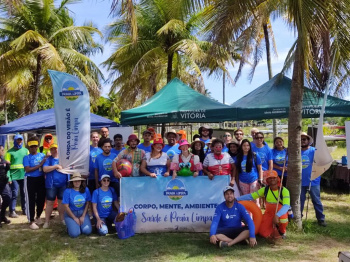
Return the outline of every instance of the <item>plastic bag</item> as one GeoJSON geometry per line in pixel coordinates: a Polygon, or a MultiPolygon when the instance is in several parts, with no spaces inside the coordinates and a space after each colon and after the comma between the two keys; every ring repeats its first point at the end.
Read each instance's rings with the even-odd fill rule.
{"type": "Polygon", "coordinates": [[[136,220],[136,216],[135,212],[133,208],[132,208],[126,213],[119,213],[116,219],[115,223],[116,229],[118,236],[119,239],[126,239],[135,235],[136,220]]]}

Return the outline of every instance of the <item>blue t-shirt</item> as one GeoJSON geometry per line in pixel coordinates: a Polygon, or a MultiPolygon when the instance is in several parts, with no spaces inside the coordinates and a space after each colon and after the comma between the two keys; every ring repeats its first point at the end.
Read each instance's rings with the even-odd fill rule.
{"type": "MultiPolygon", "coordinates": [[[[281,167],[283,167],[286,156],[287,149],[286,148],[282,150],[272,149],[272,151],[273,163],[278,166],[281,167]]],[[[274,168],[274,170],[279,174],[277,175],[281,177],[282,173],[282,171],[274,168]]],[[[288,161],[288,157],[287,155],[286,165],[287,167],[288,161]]],[[[287,172],[284,172],[284,176],[287,176],[287,172]]]]}
{"type": "Polygon", "coordinates": [[[80,193],[79,191],[76,191],[72,188],[67,188],[64,192],[63,197],[62,204],[68,204],[71,211],[77,211],[84,210],[86,203],[87,202],[91,201],[91,195],[88,188],[86,188],[84,193],[80,193]]]}
{"type": "MultiPolygon", "coordinates": [[[[37,153],[34,155],[30,154],[25,156],[23,159],[23,166],[26,167],[34,167],[40,164],[41,162],[45,157],[46,156],[42,153],[37,153]]],[[[42,167],[39,168],[31,172],[25,173],[25,176],[32,177],[39,177],[43,175],[42,167]]]]}
{"type": "Polygon", "coordinates": [[[253,157],[253,163],[251,172],[246,172],[246,165],[247,157],[245,154],[241,163],[242,173],[239,174],[239,180],[244,183],[248,183],[246,184],[252,183],[258,179],[258,172],[256,166],[257,165],[261,165],[261,160],[258,154],[256,154],[256,162],[258,163],[255,163],[254,156],[253,157]]]}
{"type": "Polygon", "coordinates": [[[138,148],[144,150],[147,154],[147,152],[151,152],[152,150],[152,146],[151,148],[152,143],[150,146],[147,147],[143,145],[145,144],[142,143],[137,146],[138,148]]]}
{"type": "Polygon", "coordinates": [[[96,203],[97,205],[97,210],[100,218],[107,218],[112,211],[113,209],[113,201],[117,201],[118,199],[117,195],[114,189],[110,187],[107,191],[103,191],[101,188],[94,190],[92,197],[92,203],[96,203]]]}
{"type": "Polygon", "coordinates": [[[95,178],[94,167],[94,163],[97,156],[98,155],[102,153],[103,151],[102,149],[98,147],[94,147],[90,145],[90,149],[89,164],[89,175],[88,179],[90,180],[94,180],[95,178]]]}
{"type": "MultiPolygon", "coordinates": [[[[312,169],[313,159],[314,161],[315,148],[310,146],[306,151],[301,150],[302,164],[302,186],[309,186],[311,178],[312,169]]],[[[319,177],[311,181],[311,186],[318,186],[320,185],[321,177],[320,175],[319,177]]]]}
{"type": "Polygon", "coordinates": [[[179,144],[175,144],[174,146],[167,145],[166,144],[162,150],[162,152],[163,152],[167,153],[168,157],[169,157],[171,161],[173,157],[176,154],[180,154],[181,152],[181,150],[179,148],[179,144]]]}
{"type": "Polygon", "coordinates": [[[218,229],[231,228],[238,228],[242,227],[241,222],[243,220],[248,224],[249,232],[249,237],[255,238],[255,227],[254,223],[249,214],[243,205],[235,201],[232,208],[228,208],[225,201],[217,206],[214,214],[213,219],[210,230],[210,236],[215,235],[218,229]]]}
{"type": "Polygon", "coordinates": [[[271,150],[267,144],[265,145],[261,148],[256,147],[256,145],[255,144],[251,144],[252,150],[254,152],[260,157],[262,166],[262,170],[264,171],[269,169],[269,163],[268,161],[273,159],[271,150]]]}
{"type": "Polygon", "coordinates": [[[222,150],[222,152],[228,152],[229,150],[227,146],[225,144],[222,150]]]}
{"type": "Polygon", "coordinates": [[[118,156],[119,153],[125,149],[125,148],[124,146],[121,150],[117,150],[114,148],[111,149],[111,153],[116,154],[118,156]]]}
{"type": "Polygon", "coordinates": [[[210,153],[208,150],[207,142],[208,143],[209,143],[211,139],[206,139],[200,138],[200,141],[203,141],[205,145],[204,148],[204,152],[206,153],[210,153]]]}
{"type": "Polygon", "coordinates": [[[94,168],[97,169],[98,169],[98,179],[100,182],[102,175],[106,174],[110,176],[111,180],[111,182],[118,182],[118,180],[113,174],[112,166],[113,162],[113,161],[117,156],[116,154],[112,153],[111,152],[109,156],[105,156],[103,153],[98,155],[97,156],[95,159],[94,168]]]}
{"type": "MultiPolygon", "coordinates": [[[[59,173],[56,169],[48,173],[46,173],[45,186],[47,188],[53,188],[53,187],[57,188],[62,187],[67,185],[68,177],[68,175],[60,172],[59,173]]],[[[59,164],[59,159],[57,158],[53,158],[51,155],[45,162],[43,166],[53,166],[59,164]]]]}

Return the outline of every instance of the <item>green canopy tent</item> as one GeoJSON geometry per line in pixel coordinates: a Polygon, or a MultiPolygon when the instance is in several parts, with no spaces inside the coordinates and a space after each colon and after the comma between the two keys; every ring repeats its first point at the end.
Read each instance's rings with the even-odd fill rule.
{"type": "Polygon", "coordinates": [[[207,123],[212,122],[222,122],[234,118],[236,110],[227,105],[215,101],[197,92],[185,84],[177,78],[175,78],[148,100],[140,106],[132,109],[126,110],[121,112],[121,123],[124,125],[139,125],[163,123],[176,122],[198,123],[203,122],[207,123]]]}
{"type": "MultiPolygon", "coordinates": [[[[237,118],[231,120],[255,120],[281,118],[288,118],[292,80],[285,76],[279,74],[250,93],[235,102],[231,106],[237,110],[237,118]]],[[[317,118],[319,117],[322,106],[324,94],[320,92],[314,91],[304,86],[302,117],[305,118],[317,118]]],[[[348,101],[331,96],[327,96],[325,115],[329,117],[335,116],[339,117],[343,116],[350,117],[350,101],[348,101]]]]}

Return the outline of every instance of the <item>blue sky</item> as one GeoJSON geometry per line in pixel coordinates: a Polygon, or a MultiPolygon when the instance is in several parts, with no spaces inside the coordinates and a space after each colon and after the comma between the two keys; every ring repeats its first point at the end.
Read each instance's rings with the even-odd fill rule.
{"type": "MultiPolygon", "coordinates": [[[[113,20],[109,15],[111,0],[85,0],[79,3],[73,4],[68,6],[71,11],[77,25],[81,25],[85,22],[92,21],[99,30],[103,32],[106,25],[113,20]]],[[[239,80],[234,87],[227,82],[226,85],[226,92],[225,101],[227,104],[231,104],[237,100],[250,92],[268,80],[268,76],[265,56],[262,60],[259,65],[258,64],[252,83],[248,81],[249,66],[245,67],[239,80]]],[[[289,29],[282,20],[277,20],[272,23],[277,49],[278,57],[272,56],[273,75],[277,74],[282,68],[286,56],[295,39],[294,33],[289,30],[289,29]]],[[[223,101],[222,78],[210,77],[205,77],[205,86],[211,93],[212,97],[221,102],[223,101]]],[[[109,57],[113,50],[109,45],[105,44],[103,54],[99,54],[91,58],[98,66],[109,57]]],[[[235,66],[229,69],[229,70],[233,79],[238,69],[235,66]]],[[[109,90],[109,85],[103,83],[103,94],[107,94],[109,90]]],[[[101,72],[102,71],[108,80],[108,72],[100,65],[101,72]]]]}

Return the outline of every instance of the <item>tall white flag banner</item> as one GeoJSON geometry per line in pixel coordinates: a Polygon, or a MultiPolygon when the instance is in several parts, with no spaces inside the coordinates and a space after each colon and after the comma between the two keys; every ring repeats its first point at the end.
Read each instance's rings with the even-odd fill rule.
{"type": "Polygon", "coordinates": [[[313,180],[320,176],[326,171],[328,170],[333,161],[332,157],[330,154],[325,141],[323,131],[323,114],[321,114],[319,120],[317,132],[316,143],[314,159],[314,162],[312,168],[311,180],[313,180]]]}
{"type": "Polygon", "coordinates": [[[83,175],[88,175],[89,167],[90,133],[90,105],[89,94],[84,84],[76,77],[66,73],[50,70],[48,70],[53,85],[54,103],[54,107],[56,122],[56,132],[58,144],[59,162],[63,169],[58,171],[70,174],[74,172],[79,172],[83,175]]]}

